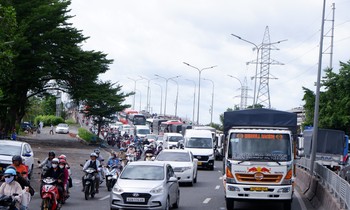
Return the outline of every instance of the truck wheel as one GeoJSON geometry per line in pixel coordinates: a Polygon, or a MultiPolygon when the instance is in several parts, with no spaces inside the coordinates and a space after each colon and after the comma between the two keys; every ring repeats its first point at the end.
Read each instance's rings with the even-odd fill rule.
{"type": "Polygon", "coordinates": [[[226,198],[226,209],[229,210],[233,210],[234,208],[234,199],[232,198],[226,198]]]}
{"type": "Polygon", "coordinates": [[[291,201],[285,201],[284,204],[284,210],[291,210],[291,205],[292,205],[291,201]]]}

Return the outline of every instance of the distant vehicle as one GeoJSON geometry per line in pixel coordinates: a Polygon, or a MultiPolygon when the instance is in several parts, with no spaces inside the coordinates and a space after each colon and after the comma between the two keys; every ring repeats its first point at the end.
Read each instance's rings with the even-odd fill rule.
{"type": "Polygon", "coordinates": [[[156,142],[157,138],[157,135],[152,134],[148,134],[145,136],[145,140],[146,139],[151,143],[152,142],[156,142]]]}
{"type": "Polygon", "coordinates": [[[150,128],[147,126],[141,125],[137,125],[139,126],[135,126],[135,128],[134,133],[135,131],[135,136],[137,136],[142,139],[146,137],[147,134],[150,134],[150,128]]]}
{"type": "Polygon", "coordinates": [[[133,125],[146,125],[146,117],[142,114],[128,114],[127,116],[128,124],[133,125]]]}
{"type": "Polygon", "coordinates": [[[122,123],[118,121],[119,122],[109,123],[109,127],[113,129],[119,129],[120,130],[123,124],[124,123],[122,123]]]}
{"type": "Polygon", "coordinates": [[[32,131],[36,129],[36,128],[32,123],[28,122],[22,122],[20,126],[23,131],[32,131]]]}
{"type": "Polygon", "coordinates": [[[55,133],[63,133],[68,134],[69,132],[69,125],[64,123],[61,123],[56,126],[55,133]]]}
{"type": "Polygon", "coordinates": [[[134,162],[130,162],[126,165],[112,190],[110,197],[110,209],[148,209],[161,210],[179,207],[180,194],[178,180],[170,164],[159,161],[136,161],[134,162]]]}
{"type": "Polygon", "coordinates": [[[164,133],[163,138],[163,147],[166,149],[172,149],[177,147],[179,141],[184,140],[184,136],[183,138],[182,134],[178,133],[164,133]]]}
{"type": "Polygon", "coordinates": [[[22,157],[22,163],[28,166],[28,177],[30,178],[33,173],[34,161],[34,154],[30,144],[21,141],[1,140],[0,141],[0,175],[1,175],[5,172],[6,167],[12,164],[12,158],[14,155],[18,155],[22,157]]]}
{"type": "Polygon", "coordinates": [[[180,183],[181,182],[188,183],[192,186],[193,184],[197,182],[197,165],[198,159],[194,158],[193,154],[189,151],[183,150],[162,150],[157,156],[155,160],[158,161],[164,161],[168,162],[172,166],[175,173],[180,183]]]}
{"type": "Polygon", "coordinates": [[[166,122],[168,120],[164,119],[153,119],[152,123],[153,123],[152,129],[152,133],[153,133],[157,135],[163,134],[165,132],[161,131],[161,127],[160,126],[162,122],[166,122]]]}
{"type": "Polygon", "coordinates": [[[343,167],[339,173],[340,177],[341,177],[349,183],[350,183],[350,164],[348,163],[344,168],[343,167]]]}

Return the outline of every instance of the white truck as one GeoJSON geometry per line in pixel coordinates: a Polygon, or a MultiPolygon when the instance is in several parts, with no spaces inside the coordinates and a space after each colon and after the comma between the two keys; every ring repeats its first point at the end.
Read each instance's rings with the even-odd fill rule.
{"type": "Polygon", "coordinates": [[[293,144],[293,139],[296,135],[297,129],[297,115],[293,113],[267,109],[251,109],[247,110],[232,111],[224,113],[224,131],[226,139],[223,182],[227,209],[234,209],[234,202],[238,200],[274,200],[283,202],[285,210],[290,210],[292,201],[294,188],[293,189],[294,172],[293,163],[294,159],[293,144]]]}
{"type": "Polygon", "coordinates": [[[212,134],[210,130],[201,130],[187,129],[185,133],[184,140],[185,138],[184,145],[184,149],[187,150],[191,151],[194,156],[194,158],[198,159],[198,167],[209,168],[210,170],[214,170],[214,146],[213,141],[212,134]]]}

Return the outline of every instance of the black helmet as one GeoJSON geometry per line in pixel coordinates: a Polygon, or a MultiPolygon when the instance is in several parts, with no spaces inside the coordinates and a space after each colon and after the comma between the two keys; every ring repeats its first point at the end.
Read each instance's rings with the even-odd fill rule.
{"type": "Polygon", "coordinates": [[[54,151],[50,151],[48,154],[48,156],[52,156],[55,157],[55,152],[54,151]]]}
{"type": "Polygon", "coordinates": [[[20,161],[18,162],[22,163],[22,159],[21,156],[17,155],[14,155],[12,158],[12,162],[15,161],[20,161]]]}

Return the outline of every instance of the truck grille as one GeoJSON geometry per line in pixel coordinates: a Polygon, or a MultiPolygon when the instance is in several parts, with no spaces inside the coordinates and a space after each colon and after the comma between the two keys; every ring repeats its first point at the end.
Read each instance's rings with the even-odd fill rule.
{"type": "Polygon", "coordinates": [[[263,179],[259,180],[258,180],[253,176],[256,174],[249,174],[239,173],[234,174],[236,175],[237,181],[241,182],[266,183],[279,183],[281,180],[283,176],[284,175],[278,174],[264,174],[264,175],[263,179]]]}

